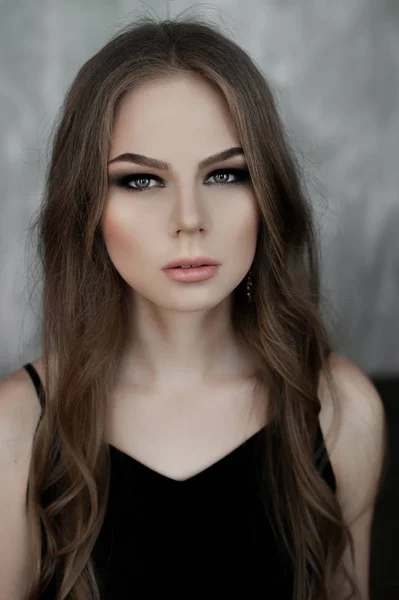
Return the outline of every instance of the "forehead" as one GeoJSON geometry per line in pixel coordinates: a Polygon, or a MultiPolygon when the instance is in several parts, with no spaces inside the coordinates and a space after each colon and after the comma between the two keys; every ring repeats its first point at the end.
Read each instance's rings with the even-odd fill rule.
{"type": "Polygon", "coordinates": [[[112,154],[131,151],[154,155],[154,151],[162,154],[157,157],[167,159],[167,155],[175,148],[182,145],[187,148],[197,145],[203,148],[201,155],[211,154],[233,145],[239,145],[239,140],[229,110],[227,102],[222,93],[216,86],[195,74],[178,74],[142,84],[136,89],[127,92],[121,100],[115,115],[111,142],[112,154]]]}

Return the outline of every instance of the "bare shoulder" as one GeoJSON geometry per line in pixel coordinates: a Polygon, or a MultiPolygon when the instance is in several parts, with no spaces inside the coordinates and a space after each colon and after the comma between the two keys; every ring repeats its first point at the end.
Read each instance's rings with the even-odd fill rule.
{"type": "Polygon", "coordinates": [[[31,564],[28,548],[28,527],[26,511],[26,496],[33,439],[41,408],[34,385],[26,371],[23,367],[0,379],[0,532],[0,598],[25,598],[24,590],[27,583],[31,564]]]}
{"type": "MultiPolygon", "coordinates": [[[[0,380],[0,443],[3,444],[12,439],[19,440],[23,440],[29,438],[33,433],[40,415],[41,407],[34,385],[29,375],[25,369],[21,367],[0,380]]],[[[32,361],[33,366],[41,362],[41,358],[37,361],[32,361]]]]}
{"type": "Polygon", "coordinates": [[[14,476],[17,472],[21,482],[27,478],[32,445],[34,433],[40,416],[41,409],[39,399],[32,381],[25,369],[21,367],[0,380],[0,463],[3,468],[3,472],[7,469],[7,465],[12,465],[14,476]]]}
{"type": "MultiPolygon", "coordinates": [[[[360,425],[382,417],[384,412],[381,398],[371,380],[361,368],[342,354],[334,352],[330,355],[328,362],[339,406],[345,416],[357,417],[354,422],[348,422],[345,418],[345,426],[354,430],[358,429],[360,425]]],[[[319,387],[319,394],[321,405],[321,411],[332,416],[333,405],[332,401],[331,390],[327,384],[327,380],[323,372],[320,374],[319,387]]]]}
{"type": "MultiPolygon", "coordinates": [[[[371,533],[375,505],[384,475],[387,456],[386,416],[383,403],[373,383],[360,367],[342,355],[333,352],[329,359],[328,366],[331,374],[333,391],[338,411],[333,406],[330,389],[326,382],[325,374],[321,373],[319,381],[319,397],[321,405],[320,422],[336,481],[336,498],[340,506],[343,520],[349,528],[353,544],[354,562],[349,544],[345,546],[342,559],[342,563],[357,584],[362,599],[369,600],[369,584],[371,533]],[[337,411],[339,413],[338,424],[332,440],[330,434],[332,418],[337,411]]],[[[332,589],[334,599],[348,597],[348,582],[338,573],[333,583],[332,589]]]]}
{"type": "Polygon", "coordinates": [[[2,501],[5,501],[7,497],[14,502],[19,503],[24,502],[28,477],[32,446],[35,430],[40,417],[41,407],[33,382],[25,369],[21,367],[0,380],[0,468],[2,496],[2,501]]]}
{"type": "Polygon", "coordinates": [[[320,378],[319,395],[321,406],[320,420],[328,451],[337,481],[337,496],[348,522],[357,518],[361,512],[373,505],[379,485],[385,459],[386,421],[385,411],[382,400],[371,380],[360,367],[341,354],[333,353],[328,360],[340,413],[338,423],[336,438],[329,441],[334,410],[330,390],[322,373],[320,378]]]}

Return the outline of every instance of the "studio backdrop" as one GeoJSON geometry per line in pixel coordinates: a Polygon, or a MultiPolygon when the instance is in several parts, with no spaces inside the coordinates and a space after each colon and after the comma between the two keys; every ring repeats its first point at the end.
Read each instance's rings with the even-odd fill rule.
{"type": "Polygon", "coordinates": [[[67,88],[82,64],[102,46],[120,27],[135,17],[148,13],[174,16],[186,9],[212,18],[254,58],[274,90],[292,145],[297,154],[317,216],[317,227],[321,242],[323,295],[326,300],[325,309],[337,349],[373,376],[399,373],[399,170],[398,166],[399,146],[399,2],[392,0],[299,1],[295,0],[228,0],[193,4],[185,0],[136,2],[131,0],[6,0],[0,3],[0,128],[0,377],[41,355],[39,295],[30,300],[27,229],[40,205],[52,126],[67,88]]]}

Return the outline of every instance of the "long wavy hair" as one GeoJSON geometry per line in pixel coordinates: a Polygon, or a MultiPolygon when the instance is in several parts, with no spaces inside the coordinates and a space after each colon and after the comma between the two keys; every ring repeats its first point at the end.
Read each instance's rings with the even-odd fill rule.
{"type": "MultiPolygon", "coordinates": [[[[186,16],[163,20],[150,16],[141,17],[121,28],[111,40],[81,67],[68,90],[56,121],[42,202],[31,231],[36,231],[41,277],[42,342],[46,407],[36,429],[29,474],[28,517],[33,567],[27,598],[36,600],[56,573],[59,580],[58,599],[97,600],[101,597],[91,554],[105,516],[110,482],[109,449],[104,437],[106,400],[113,387],[125,347],[129,312],[128,287],[111,262],[101,232],[101,220],[108,192],[107,165],[115,112],[124,94],[150,81],[187,72],[198,74],[221,90],[240,138],[260,212],[260,226],[253,265],[253,302],[246,299],[244,280],[233,292],[232,323],[242,344],[259,364],[261,380],[267,382],[270,425],[265,436],[268,489],[261,494],[271,493],[278,538],[284,544],[295,571],[295,600],[330,600],[333,578],[341,568],[351,587],[350,598],[360,598],[357,586],[341,561],[347,543],[354,561],[353,542],[336,497],[315,467],[313,452],[320,405],[318,390],[321,372],[330,388],[337,416],[338,408],[329,361],[332,348],[321,308],[318,244],[312,209],[303,185],[301,169],[287,138],[272,90],[254,61],[234,40],[204,18],[186,16]]],[[[329,459],[324,451],[322,461],[329,459]]]]}

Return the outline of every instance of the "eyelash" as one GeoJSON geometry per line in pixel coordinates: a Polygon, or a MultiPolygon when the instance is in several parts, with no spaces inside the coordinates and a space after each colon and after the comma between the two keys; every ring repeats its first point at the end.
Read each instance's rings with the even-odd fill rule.
{"type": "MultiPolygon", "coordinates": [[[[143,178],[151,180],[152,179],[161,182],[161,178],[155,175],[147,173],[137,173],[139,174],[112,177],[108,178],[110,183],[115,183],[117,186],[122,188],[131,192],[141,192],[150,190],[157,186],[138,188],[131,187],[128,183],[143,178]]],[[[238,178],[234,181],[228,182],[215,182],[216,185],[227,186],[247,182],[250,178],[249,171],[245,168],[225,168],[223,169],[219,169],[209,174],[207,178],[208,179],[218,174],[232,174],[238,178]]]]}

